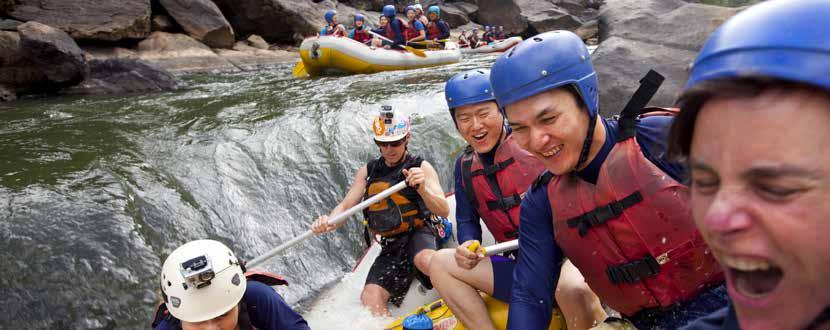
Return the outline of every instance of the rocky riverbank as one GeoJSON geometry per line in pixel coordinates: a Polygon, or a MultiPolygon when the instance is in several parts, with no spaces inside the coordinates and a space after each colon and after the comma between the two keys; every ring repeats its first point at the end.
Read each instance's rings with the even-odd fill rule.
{"type": "MultiPolygon", "coordinates": [[[[355,13],[364,13],[370,22],[377,22],[381,8],[387,4],[394,4],[400,11],[409,1],[385,0],[163,0],[0,0],[0,101],[14,100],[18,95],[37,93],[104,93],[145,92],[177,88],[176,75],[207,72],[234,72],[266,69],[299,58],[294,47],[305,37],[315,35],[324,22],[322,12],[335,8],[341,21],[348,24],[355,13]]],[[[653,64],[666,66],[672,79],[677,78],[707,35],[723,20],[739,10],[673,0],[615,0],[606,5],[599,0],[465,0],[440,2],[443,17],[456,31],[484,25],[504,26],[507,33],[526,37],[550,30],[565,29],[574,31],[588,42],[609,41],[609,47],[601,47],[596,53],[602,68],[604,86],[626,85],[637,80],[627,74],[653,64]]],[[[606,98],[617,100],[621,99],[614,95],[606,98]]],[[[435,1],[424,1],[424,7],[435,1]]]]}

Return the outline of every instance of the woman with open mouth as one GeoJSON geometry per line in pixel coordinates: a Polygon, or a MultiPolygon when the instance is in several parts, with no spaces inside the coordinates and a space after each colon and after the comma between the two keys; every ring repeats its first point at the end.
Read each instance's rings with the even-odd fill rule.
{"type": "Polygon", "coordinates": [[[689,326],[694,329],[830,329],[830,288],[826,285],[830,267],[830,240],[822,236],[830,231],[830,155],[827,151],[830,133],[830,37],[825,23],[830,19],[830,2],[817,0],[788,1],[780,0],[755,5],[730,19],[711,36],[694,62],[686,88],[679,100],[681,112],[674,124],[670,140],[673,152],[685,158],[691,169],[692,203],[695,222],[724,270],[732,306],[689,326]]]}

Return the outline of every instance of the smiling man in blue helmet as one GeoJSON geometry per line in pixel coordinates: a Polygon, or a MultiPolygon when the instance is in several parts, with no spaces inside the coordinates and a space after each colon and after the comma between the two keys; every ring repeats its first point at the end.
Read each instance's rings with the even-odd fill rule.
{"type": "MultiPolygon", "coordinates": [[[[495,101],[491,87],[489,71],[480,69],[459,73],[446,83],[445,93],[449,110],[459,132],[469,146],[456,162],[455,170],[457,238],[462,243],[458,248],[441,250],[431,259],[430,270],[435,288],[465,326],[472,329],[495,329],[492,321],[488,316],[486,307],[477,290],[482,291],[504,302],[510,301],[515,259],[498,255],[485,258],[479,251],[470,251],[469,246],[482,240],[481,218],[498,243],[518,239],[520,203],[530,185],[544,170],[543,164],[529,153],[520,148],[505,127],[504,117],[495,101]]],[[[568,262],[556,292],[556,299],[571,329],[586,328],[605,319],[606,315],[597,297],[585,283],[580,273],[568,262]]]]}
{"type": "Polygon", "coordinates": [[[673,117],[661,114],[640,119],[644,107],[662,81],[660,74],[650,72],[617,121],[599,116],[598,83],[587,48],[579,37],[569,31],[552,31],[526,40],[498,58],[492,69],[491,79],[498,104],[503,107],[517,143],[541,160],[548,171],[536,181],[521,205],[520,256],[514,274],[514,284],[509,315],[509,329],[539,329],[550,322],[554,287],[565,255],[577,267],[600,300],[642,329],[674,329],[726,305],[722,272],[692,220],[683,164],[672,162],[666,156],[666,136],[673,117]]]}
{"type": "Polygon", "coordinates": [[[830,232],[830,154],[826,151],[830,136],[830,34],[826,28],[830,18],[830,2],[821,0],[775,0],[756,5],[734,16],[713,33],[693,64],[688,82],[678,102],[681,111],[673,126],[670,140],[673,152],[688,160],[691,170],[693,218],[725,271],[731,306],[696,323],[688,329],[830,329],[830,290],[827,285],[830,268],[830,240],[823,236],[830,232]]]}

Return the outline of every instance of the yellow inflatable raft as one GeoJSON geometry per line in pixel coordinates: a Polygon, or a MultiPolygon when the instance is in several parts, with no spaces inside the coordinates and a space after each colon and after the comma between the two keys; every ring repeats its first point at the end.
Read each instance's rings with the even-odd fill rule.
{"type": "Polygon", "coordinates": [[[361,73],[366,74],[387,71],[412,69],[437,66],[456,63],[461,59],[461,53],[456,44],[449,42],[443,50],[427,50],[424,57],[418,56],[409,51],[380,48],[372,48],[348,38],[328,36],[306,38],[300,46],[300,55],[306,71],[312,76],[330,73],[361,73]]]}
{"type": "MultiPolygon", "coordinates": [[[[403,330],[403,322],[406,317],[419,313],[425,314],[432,319],[433,325],[433,329],[438,330],[466,330],[466,329],[442,300],[438,300],[430,304],[424,305],[415,311],[400,318],[394,322],[386,326],[384,330],[403,330]]],[[[507,325],[508,309],[509,305],[489,296],[484,295],[483,298],[496,329],[506,329],[507,325]]],[[[566,323],[561,313],[558,309],[554,309],[550,325],[548,330],[566,330],[566,323]]]]}

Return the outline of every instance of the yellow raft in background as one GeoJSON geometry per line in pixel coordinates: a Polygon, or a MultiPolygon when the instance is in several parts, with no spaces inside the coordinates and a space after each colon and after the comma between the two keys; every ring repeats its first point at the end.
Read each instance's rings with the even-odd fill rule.
{"type": "MultiPolygon", "coordinates": [[[[426,305],[413,312],[403,316],[394,322],[386,326],[385,330],[403,330],[403,322],[406,317],[419,313],[423,313],[432,319],[433,325],[433,329],[438,330],[466,330],[466,329],[442,300],[438,300],[430,304],[426,305]]],[[[496,329],[506,329],[509,305],[487,295],[483,295],[485,304],[494,323],[496,329]]],[[[562,314],[558,309],[554,309],[553,312],[549,330],[564,330],[567,328],[565,320],[562,314]]]]}
{"type": "Polygon", "coordinates": [[[305,38],[300,47],[300,56],[307,73],[313,76],[331,73],[370,74],[384,71],[403,70],[437,66],[457,63],[461,58],[461,53],[455,43],[448,42],[444,50],[426,50],[424,57],[418,56],[409,51],[380,48],[372,48],[349,38],[328,36],[305,38]]]}

